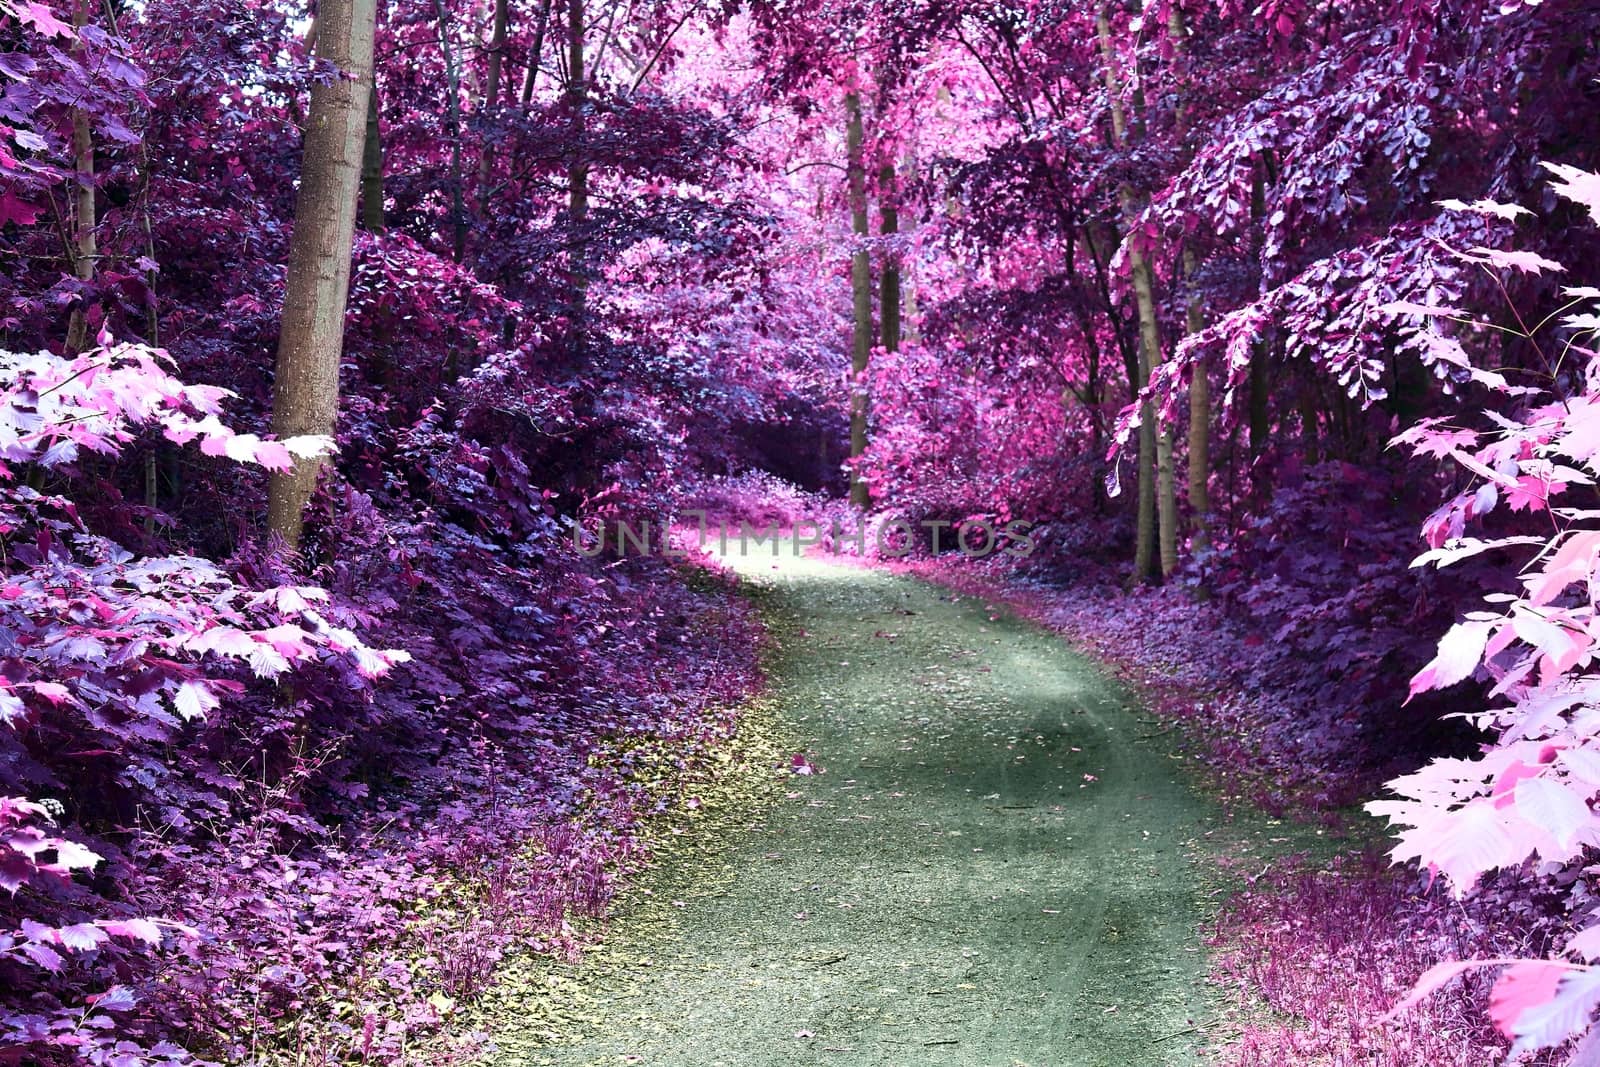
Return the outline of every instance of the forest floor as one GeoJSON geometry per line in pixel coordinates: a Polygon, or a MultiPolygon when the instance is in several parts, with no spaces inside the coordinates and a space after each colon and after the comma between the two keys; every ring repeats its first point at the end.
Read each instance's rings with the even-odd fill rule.
{"type": "Polygon", "coordinates": [[[911,578],[808,559],[729,560],[757,587],[777,643],[768,663],[778,722],[816,772],[782,779],[770,802],[735,817],[745,823],[724,847],[691,847],[664,861],[620,909],[602,944],[577,964],[545,964],[539,977],[509,983],[493,1010],[497,1066],[650,1064],[654,1067],[756,1067],[767,1064],[1086,1067],[1193,1063],[1215,1011],[1202,984],[1207,963],[1200,929],[1216,906],[1207,854],[1241,830],[1188,786],[1180,762],[1130,703],[1127,691],[1051,633],[992,605],[911,578]]]}

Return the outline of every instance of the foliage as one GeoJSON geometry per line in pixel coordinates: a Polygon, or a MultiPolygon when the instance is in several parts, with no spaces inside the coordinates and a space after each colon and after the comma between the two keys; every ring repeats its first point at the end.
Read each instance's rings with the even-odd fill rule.
{"type": "MultiPolygon", "coordinates": [[[[1490,708],[1467,716],[1495,739],[1474,759],[1438,760],[1389,784],[1399,798],[1367,805],[1399,827],[1396,860],[1418,859],[1458,895],[1470,892],[1486,872],[1532,865],[1564,884],[1576,931],[1561,950],[1581,963],[1550,959],[1513,961],[1496,982],[1489,1012],[1519,1053],[1558,1046],[1580,1036],[1572,1057],[1581,1060],[1595,1044],[1588,1022],[1600,1000],[1600,977],[1586,962],[1599,957],[1586,850],[1600,841],[1600,825],[1588,803],[1600,786],[1589,760],[1596,733],[1591,690],[1594,549],[1593,514],[1576,496],[1591,484],[1599,363],[1586,343],[1600,328],[1592,306],[1600,291],[1582,286],[1565,288],[1566,305],[1520,335],[1543,359],[1542,373],[1514,376],[1470,358],[1463,341],[1478,341],[1490,328],[1447,307],[1399,304],[1393,310],[1421,321],[1444,359],[1503,401],[1484,410],[1481,428],[1438,420],[1421,422],[1395,439],[1418,455],[1447,458],[1460,466],[1470,483],[1436,511],[1422,527],[1429,547],[1414,564],[1444,567],[1487,552],[1514,550],[1526,559],[1509,591],[1489,593],[1484,610],[1471,611],[1440,640],[1437,655],[1411,679],[1412,693],[1455,686],[1481,668],[1492,682],[1490,708]],[[1468,523],[1490,536],[1468,535],[1468,523]]],[[[1555,164],[1556,190],[1600,220],[1600,176],[1555,164]]],[[[1463,259],[1538,272],[1564,270],[1541,256],[1492,257],[1474,249],[1463,259]]],[[[1422,980],[1413,1000],[1460,972],[1463,964],[1444,964],[1422,980]]],[[[1515,214],[1495,204],[1479,204],[1469,210],[1515,214]]]]}

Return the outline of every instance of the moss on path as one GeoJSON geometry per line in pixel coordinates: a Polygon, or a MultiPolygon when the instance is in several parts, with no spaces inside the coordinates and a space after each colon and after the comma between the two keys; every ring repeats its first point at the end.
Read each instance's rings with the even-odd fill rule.
{"type": "Polygon", "coordinates": [[[1195,1020],[1204,1014],[1201,882],[1189,847],[1212,823],[1213,809],[1187,789],[1170,754],[1146,740],[1121,688],[1043,629],[915,580],[812,561],[745,561],[742,568],[766,593],[782,648],[771,665],[778,715],[824,773],[783,783],[788,792],[708,870],[666,870],[647,908],[624,910],[597,959],[547,978],[551,985],[571,982],[594,1024],[554,1041],[519,1039],[516,1004],[501,1002],[499,1065],[806,1066],[1120,1067],[1195,1063],[1195,1020]]]}

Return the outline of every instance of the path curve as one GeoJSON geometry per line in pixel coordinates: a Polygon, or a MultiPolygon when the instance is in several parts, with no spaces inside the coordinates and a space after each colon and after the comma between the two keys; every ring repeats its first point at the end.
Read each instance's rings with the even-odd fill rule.
{"type": "Polygon", "coordinates": [[[500,1063],[670,1067],[863,1067],[1136,1067],[1196,1063],[1196,1022],[1203,1014],[1200,884],[1192,845],[1213,823],[1214,811],[1181,783],[1176,761],[1145,739],[1121,689],[1047,631],[969,598],[908,578],[812,560],[731,560],[763,586],[786,640],[772,677],[781,715],[824,773],[793,778],[792,791],[729,856],[729,880],[714,897],[686,902],[672,944],[626,981],[594,993],[598,1028],[575,1044],[502,1056],[500,1063]]]}

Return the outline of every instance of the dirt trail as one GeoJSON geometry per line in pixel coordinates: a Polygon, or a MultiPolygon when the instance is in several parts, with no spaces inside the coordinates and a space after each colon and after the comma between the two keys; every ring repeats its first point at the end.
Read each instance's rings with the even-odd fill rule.
{"type": "MultiPolygon", "coordinates": [[[[1123,691],[1054,636],[1024,621],[911,579],[806,560],[745,560],[740,569],[762,586],[786,645],[773,667],[780,714],[824,773],[792,779],[790,794],[727,857],[719,890],[676,911],[670,944],[655,944],[640,965],[601,977],[586,991],[597,1027],[571,1044],[504,1050],[497,1063],[673,1067],[811,1066],[1122,1067],[1196,1063],[1194,1022],[1203,1015],[1200,880],[1186,847],[1212,824],[1213,809],[1184,786],[1168,753],[1146,740],[1123,691]]],[[[630,935],[625,914],[610,941],[626,944],[630,935]]]]}

